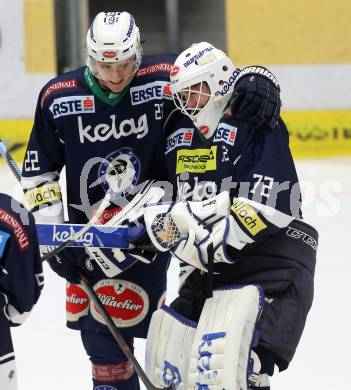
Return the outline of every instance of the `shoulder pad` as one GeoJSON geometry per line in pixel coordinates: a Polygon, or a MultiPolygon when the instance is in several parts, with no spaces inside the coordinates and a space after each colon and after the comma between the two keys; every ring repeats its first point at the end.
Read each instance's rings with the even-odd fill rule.
{"type": "Polygon", "coordinates": [[[44,104],[49,97],[53,94],[55,94],[60,91],[66,90],[70,90],[78,88],[80,79],[81,79],[83,74],[82,71],[83,68],[80,68],[74,71],[65,73],[51,80],[44,87],[41,92],[40,97],[40,105],[43,109],[44,104]]]}
{"type": "Polygon", "coordinates": [[[172,69],[176,56],[172,55],[161,55],[163,56],[145,57],[139,69],[136,74],[136,77],[147,76],[152,76],[157,74],[159,76],[162,74],[169,78],[170,69],[172,69]]]}

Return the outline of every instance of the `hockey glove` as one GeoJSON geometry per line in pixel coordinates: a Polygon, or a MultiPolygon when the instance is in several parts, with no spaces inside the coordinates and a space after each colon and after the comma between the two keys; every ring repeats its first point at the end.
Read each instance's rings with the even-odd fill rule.
{"type": "Polygon", "coordinates": [[[233,226],[234,222],[233,218],[229,215],[230,203],[228,191],[222,193],[210,199],[200,202],[178,202],[174,204],[149,205],[145,208],[144,215],[147,231],[153,243],[158,250],[163,251],[171,250],[172,253],[181,260],[193,266],[202,270],[206,270],[208,261],[208,248],[212,243],[214,250],[214,262],[234,262],[233,251],[228,252],[229,247],[234,250],[237,245],[237,240],[234,234],[234,230],[233,226]]]}
{"type": "Polygon", "coordinates": [[[130,248],[127,251],[119,248],[110,249],[94,248],[86,248],[86,251],[90,258],[98,264],[105,276],[111,278],[121,273],[138,261],[141,261],[145,263],[150,263],[156,258],[156,250],[151,243],[146,232],[145,227],[141,223],[136,224],[130,224],[128,228],[128,240],[130,244],[130,248]]]}
{"type": "Polygon", "coordinates": [[[281,106],[280,93],[280,87],[276,78],[268,69],[260,66],[251,66],[242,69],[235,82],[234,91],[231,102],[230,107],[233,117],[241,121],[250,123],[257,128],[261,128],[265,126],[275,130],[277,125],[280,113],[281,106]]]}
{"type": "Polygon", "coordinates": [[[66,280],[71,283],[75,284],[79,284],[81,279],[81,274],[84,274],[84,266],[87,256],[83,248],[75,248],[67,247],[58,254],[50,258],[48,262],[53,271],[66,280]]]}

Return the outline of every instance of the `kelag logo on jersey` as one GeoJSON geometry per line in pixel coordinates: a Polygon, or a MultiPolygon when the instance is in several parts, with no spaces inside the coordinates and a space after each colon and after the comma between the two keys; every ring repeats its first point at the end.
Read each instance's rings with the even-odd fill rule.
{"type": "Polygon", "coordinates": [[[165,85],[169,84],[165,80],[164,82],[160,81],[156,81],[149,83],[143,85],[130,88],[130,93],[132,105],[138,105],[147,102],[151,100],[159,100],[169,96],[167,96],[163,93],[165,85]]]}
{"type": "Polygon", "coordinates": [[[85,113],[95,113],[95,104],[93,95],[89,95],[85,96],[72,96],[55,99],[49,108],[53,115],[55,119],[59,117],[75,114],[80,113],[78,114],[85,113]]]}
{"type": "Polygon", "coordinates": [[[181,128],[169,136],[166,141],[166,145],[165,154],[166,154],[178,147],[183,146],[190,146],[192,142],[194,130],[193,128],[181,128]]]}
{"type": "Polygon", "coordinates": [[[110,115],[110,123],[100,123],[93,126],[90,124],[92,120],[87,120],[88,124],[86,125],[83,124],[83,117],[79,115],[78,118],[78,126],[80,142],[83,143],[86,141],[93,142],[101,141],[102,142],[106,141],[112,137],[119,140],[122,137],[128,137],[135,134],[137,139],[140,139],[147,135],[149,130],[147,120],[147,116],[145,113],[138,118],[127,118],[118,123],[118,119],[115,114],[110,115]]]}
{"type": "Polygon", "coordinates": [[[217,160],[216,162],[217,152],[217,146],[212,146],[211,149],[201,149],[187,150],[181,149],[177,151],[176,174],[186,172],[203,173],[207,171],[216,170],[217,166],[217,160]]]}
{"type": "Polygon", "coordinates": [[[223,123],[219,123],[213,141],[216,142],[220,142],[222,141],[229,145],[233,146],[235,141],[237,129],[237,127],[231,126],[227,124],[223,123]]]}
{"type": "Polygon", "coordinates": [[[104,162],[99,166],[98,177],[103,179],[102,183],[105,191],[110,190],[112,191],[114,196],[122,195],[126,195],[132,192],[132,191],[139,180],[141,168],[141,164],[139,158],[133,153],[131,148],[122,148],[112,153],[106,157],[104,162]]]}

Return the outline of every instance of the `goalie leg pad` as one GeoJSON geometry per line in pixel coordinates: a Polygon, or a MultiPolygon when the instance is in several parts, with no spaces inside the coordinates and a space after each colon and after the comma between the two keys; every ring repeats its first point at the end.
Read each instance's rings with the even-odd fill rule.
{"type": "Polygon", "coordinates": [[[174,384],[178,390],[184,390],[188,389],[187,380],[188,365],[191,347],[195,331],[196,323],[187,319],[168,307],[164,305],[154,313],[149,327],[146,347],[145,366],[146,373],[153,384],[158,387],[164,388],[174,384]]]}
{"type": "Polygon", "coordinates": [[[255,335],[255,326],[263,307],[264,298],[262,289],[254,285],[240,286],[226,286],[215,291],[213,297],[206,300],[194,337],[189,364],[188,379],[188,388],[209,388],[213,390],[248,390],[248,366],[251,348],[255,335]]]}

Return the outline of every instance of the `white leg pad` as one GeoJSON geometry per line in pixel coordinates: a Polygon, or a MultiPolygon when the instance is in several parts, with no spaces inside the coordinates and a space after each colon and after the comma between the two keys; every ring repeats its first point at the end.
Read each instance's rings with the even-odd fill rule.
{"type": "Polygon", "coordinates": [[[17,390],[17,380],[16,367],[15,360],[11,360],[5,363],[1,363],[1,360],[5,360],[6,356],[2,356],[1,358],[0,356],[0,389],[3,390],[17,390]]]}
{"type": "Polygon", "coordinates": [[[248,390],[247,375],[249,357],[256,323],[261,312],[263,303],[263,292],[257,287],[253,285],[246,286],[228,286],[221,290],[214,291],[213,297],[206,300],[194,337],[189,364],[188,381],[188,389],[233,390],[248,390]]]}
{"type": "Polygon", "coordinates": [[[187,382],[187,377],[190,352],[195,331],[196,323],[185,318],[166,306],[163,306],[153,313],[152,319],[149,327],[146,347],[145,366],[145,370],[151,382],[157,387],[164,388],[174,384],[178,390],[184,390],[189,389],[187,382]]]}

